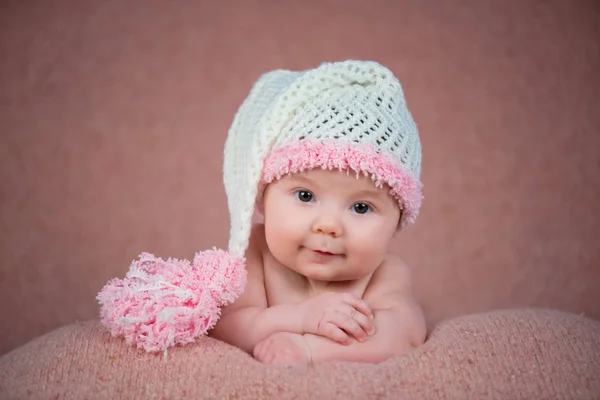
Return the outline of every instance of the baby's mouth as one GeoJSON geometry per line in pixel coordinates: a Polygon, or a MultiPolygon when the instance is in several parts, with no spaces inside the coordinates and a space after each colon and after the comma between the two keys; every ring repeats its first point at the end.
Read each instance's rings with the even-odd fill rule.
{"type": "Polygon", "coordinates": [[[332,257],[341,256],[345,255],[343,253],[339,253],[326,250],[318,250],[308,249],[310,250],[315,254],[326,257],[332,257]]]}
{"type": "Polygon", "coordinates": [[[301,246],[300,248],[311,253],[316,256],[323,258],[330,258],[341,257],[345,256],[345,254],[341,252],[332,251],[332,250],[325,248],[321,247],[321,248],[314,246],[316,247],[308,246],[301,246]]]}

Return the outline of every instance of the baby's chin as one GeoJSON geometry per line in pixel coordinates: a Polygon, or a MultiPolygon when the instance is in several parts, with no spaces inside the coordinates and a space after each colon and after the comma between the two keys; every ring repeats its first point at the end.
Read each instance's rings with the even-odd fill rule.
{"type": "Polygon", "coordinates": [[[303,263],[293,268],[296,272],[310,280],[317,281],[325,283],[330,282],[347,282],[359,280],[365,278],[369,273],[367,272],[359,271],[351,273],[344,267],[336,265],[328,265],[308,263],[303,263]]]}

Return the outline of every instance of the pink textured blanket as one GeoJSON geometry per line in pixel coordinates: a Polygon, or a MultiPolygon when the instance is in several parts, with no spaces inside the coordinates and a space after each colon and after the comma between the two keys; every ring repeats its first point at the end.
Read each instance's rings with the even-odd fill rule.
{"type": "Polygon", "coordinates": [[[203,337],[194,344],[169,350],[167,359],[125,346],[121,339],[113,339],[97,321],[68,326],[36,339],[0,358],[0,398],[5,399],[226,399],[285,399],[289,398],[366,399],[380,398],[439,399],[473,398],[532,399],[550,398],[579,399],[600,398],[600,322],[583,317],[558,311],[528,309],[499,311],[463,317],[441,323],[432,332],[426,344],[409,354],[392,359],[382,364],[328,363],[309,368],[264,366],[241,351],[209,337],[203,337]]]}

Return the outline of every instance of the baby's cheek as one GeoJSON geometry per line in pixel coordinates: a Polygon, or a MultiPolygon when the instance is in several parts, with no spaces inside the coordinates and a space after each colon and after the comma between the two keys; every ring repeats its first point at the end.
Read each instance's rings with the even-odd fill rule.
{"type": "Polygon", "coordinates": [[[374,264],[378,265],[382,262],[386,252],[387,244],[380,235],[373,234],[371,235],[365,235],[357,239],[353,247],[355,257],[360,258],[360,262],[367,265],[374,264]]]}

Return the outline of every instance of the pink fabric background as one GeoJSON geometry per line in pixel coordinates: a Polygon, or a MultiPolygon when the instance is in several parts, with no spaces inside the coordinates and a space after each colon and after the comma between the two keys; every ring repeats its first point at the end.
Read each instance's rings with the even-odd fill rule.
{"type": "Polygon", "coordinates": [[[595,1],[357,1],[252,2],[63,0],[22,2],[13,0],[0,3],[0,322],[0,355],[58,326],[98,317],[98,306],[94,297],[109,277],[122,276],[138,253],[146,250],[164,257],[192,258],[194,251],[226,246],[228,218],[221,178],[222,147],[234,113],[259,74],[273,68],[310,68],[324,61],[353,58],[377,60],[391,68],[401,80],[422,136],[424,203],[419,222],[400,236],[394,246],[413,268],[417,291],[431,325],[453,316],[505,307],[546,306],[600,318],[600,155],[600,78],[600,8],[595,1]]]}

